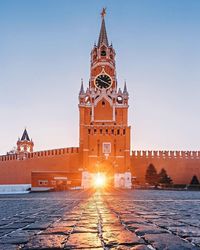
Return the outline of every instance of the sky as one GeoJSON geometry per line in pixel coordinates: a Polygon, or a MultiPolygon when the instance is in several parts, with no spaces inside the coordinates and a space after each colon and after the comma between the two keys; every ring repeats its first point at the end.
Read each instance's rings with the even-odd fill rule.
{"type": "Polygon", "coordinates": [[[200,150],[200,14],[200,0],[169,0],[165,1],[155,0],[53,0],[0,0],[0,154],[4,154],[15,146],[17,140],[22,134],[25,126],[34,142],[36,151],[40,150],[75,146],[79,145],[79,128],[78,95],[81,81],[83,77],[85,88],[88,84],[90,69],[90,52],[94,44],[98,39],[101,21],[100,14],[102,7],[107,7],[106,26],[109,39],[116,51],[116,60],[118,84],[122,87],[125,79],[130,96],[129,106],[129,123],[131,127],[131,146],[133,150],[200,150]]]}

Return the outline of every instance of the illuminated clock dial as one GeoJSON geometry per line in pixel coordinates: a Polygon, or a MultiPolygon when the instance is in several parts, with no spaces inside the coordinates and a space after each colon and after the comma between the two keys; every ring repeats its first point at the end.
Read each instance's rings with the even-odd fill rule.
{"type": "Polygon", "coordinates": [[[95,84],[97,88],[102,88],[100,89],[104,88],[107,89],[111,87],[112,83],[112,81],[109,75],[103,74],[98,76],[97,77],[95,80],[95,84]]]}

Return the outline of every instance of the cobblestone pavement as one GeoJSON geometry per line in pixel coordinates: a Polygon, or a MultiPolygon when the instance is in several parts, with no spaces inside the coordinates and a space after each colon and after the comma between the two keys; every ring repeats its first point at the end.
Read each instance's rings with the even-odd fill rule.
{"type": "Polygon", "coordinates": [[[91,191],[75,191],[51,193],[35,193],[23,195],[0,195],[0,250],[25,249],[23,250],[38,249],[81,249],[90,250],[113,249],[124,250],[128,249],[137,250],[157,249],[161,250],[168,249],[173,250],[200,249],[200,192],[152,191],[133,190],[129,191],[118,191],[114,190],[109,192],[91,191]]]}

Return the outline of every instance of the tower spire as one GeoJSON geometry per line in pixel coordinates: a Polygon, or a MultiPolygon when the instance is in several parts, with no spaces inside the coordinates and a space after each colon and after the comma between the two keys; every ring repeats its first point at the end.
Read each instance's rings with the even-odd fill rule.
{"type": "Polygon", "coordinates": [[[25,141],[30,141],[30,139],[27,132],[26,128],[25,127],[23,134],[21,138],[21,141],[27,140],[25,141]]]}
{"type": "Polygon", "coordinates": [[[124,87],[123,94],[128,94],[127,88],[126,81],[124,83],[124,87]]]}
{"type": "Polygon", "coordinates": [[[107,35],[105,23],[105,19],[104,18],[106,14],[106,8],[103,8],[101,14],[102,20],[100,32],[99,37],[98,43],[98,47],[99,47],[103,44],[106,44],[104,45],[109,46],[107,35]]]}
{"type": "Polygon", "coordinates": [[[80,90],[79,95],[83,95],[85,92],[84,92],[83,79],[81,79],[81,86],[80,90]]]}

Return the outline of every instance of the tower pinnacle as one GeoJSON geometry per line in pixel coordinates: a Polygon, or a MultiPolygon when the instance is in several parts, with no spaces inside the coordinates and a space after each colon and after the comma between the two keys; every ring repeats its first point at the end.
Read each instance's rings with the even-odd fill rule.
{"type": "Polygon", "coordinates": [[[123,94],[128,94],[127,88],[126,81],[124,83],[124,87],[123,94]]]}
{"type": "Polygon", "coordinates": [[[101,14],[101,15],[103,19],[106,14],[106,8],[103,8],[101,14]]]}
{"type": "Polygon", "coordinates": [[[83,79],[81,79],[81,86],[80,90],[79,95],[83,95],[85,92],[84,92],[83,79]]]}
{"type": "Polygon", "coordinates": [[[27,132],[26,128],[25,128],[22,136],[20,140],[20,137],[17,142],[17,152],[19,159],[23,159],[27,158],[28,153],[34,152],[33,151],[34,144],[31,138],[31,141],[27,132]]]}
{"type": "Polygon", "coordinates": [[[21,138],[21,141],[27,140],[25,141],[30,141],[30,139],[27,132],[26,128],[25,127],[23,134],[21,138]]]}
{"type": "Polygon", "coordinates": [[[98,43],[98,47],[99,47],[103,44],[107,46],[109,46],[108,41],[106,29],[105,23],[105,19],[104,18],[106,14],[106,8],[103,8],[102,12],[101,13],[102,20],[100,32],[99,37],[98,43]]]}

